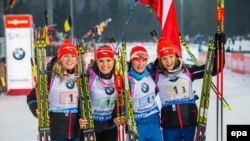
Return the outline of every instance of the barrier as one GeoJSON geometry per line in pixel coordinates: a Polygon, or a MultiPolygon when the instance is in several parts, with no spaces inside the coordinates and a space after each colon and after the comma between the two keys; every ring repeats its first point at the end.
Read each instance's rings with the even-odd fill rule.
{"type": "MultiPolygon", "coordinates": [[[[226,68],[233,71],[233,72],[241,74],[250,74],[250,54],[240,53],[232,53],[226,52],[225,55],[225,68],[226,68]]],[[[199,52],[199,60],[201,64],[204,64],[206,59],[207,52],[199,52]]]]}

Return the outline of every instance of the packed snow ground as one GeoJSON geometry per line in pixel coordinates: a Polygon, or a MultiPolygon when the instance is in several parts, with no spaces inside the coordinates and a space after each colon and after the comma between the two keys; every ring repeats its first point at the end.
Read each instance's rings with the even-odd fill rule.
{"type": "MultiPolygon", "coordinates": [[[[33,117],[26,103],[26,96],[9,96],[1,95],[0,98],[0,141],[17,141],[15,140],[23,141],[33,141],[37,140],[37,119],[33,117]]],[[[250,124],[250,110],[248,110],[250,98],[250,92],[249,94],[250,88],[249,86],[250,82],[250,75],[242,75],[233,73],[228,70],[225,70],[224,77],[224,92],[225,98],[232,108],[232,111],[228,111],[228,110],[224,108],[224,141],[226,141],[226,125],[231,124],[250,124]]],[[[207,141],[212,141],[216,140],[216,97],[213,91],[211,91],[210,105],[208,116],[207,137],[207,141]]],[[[194,88],[199,95],[202,85],[202,80],[195,80],[194,83],[194,88]]],[[[199,103],[199,101],[196,102],[199,103]]]]}

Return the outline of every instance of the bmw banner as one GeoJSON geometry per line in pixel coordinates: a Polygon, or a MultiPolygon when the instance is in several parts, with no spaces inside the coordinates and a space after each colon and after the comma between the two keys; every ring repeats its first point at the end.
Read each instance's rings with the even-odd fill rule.
{"type": "Polygon", "coordinates": [[[33,34],[33,20],[31,15],[7,15],[4,18],[5,22],[5,26],[6,48],[6,53],[7,75],[7,94],[10,95],[28,95],[32,88],[32,76],[30,59],[32,54],[33,44],[34,39],[33,34]]]}

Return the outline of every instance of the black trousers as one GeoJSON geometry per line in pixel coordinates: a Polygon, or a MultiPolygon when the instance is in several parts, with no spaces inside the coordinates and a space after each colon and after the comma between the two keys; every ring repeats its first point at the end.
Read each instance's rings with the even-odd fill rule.
{"type": "Polygon", "coordinates": [[[96,135],[96,141],[117,141],[117,128],[116,127],[108,130],[105,130],[99,133],[95,133],[96,135]]]}

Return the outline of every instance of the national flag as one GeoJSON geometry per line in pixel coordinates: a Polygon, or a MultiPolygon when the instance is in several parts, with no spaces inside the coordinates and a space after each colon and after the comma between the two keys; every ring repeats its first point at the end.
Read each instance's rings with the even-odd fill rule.
{"type": "Polygon", "coordinates": [[[157,18],[159,21],[161,25],[162,31],[162,36],[168,38],[171,43],[175,45],[175,49],[177,53],[180,57],[182,56],[181,51],[181,47],[179,37],[179,33],[177,17],[175,7],[174,0],[139,0],[139,1],[148,5],[155,10],[157,18]]]}
{"type": "Polygon", "coordinates": [[[64,25],[64,31],[67,32],[71,30],[72,22],[71,21],[71,17],[70,16],[65,20],[64,25]]]}
{"type": "Polygon", "coordinates": [[[110,18],[106,20],[101,22],[98,26],[97,24],[98,31],[98,35],[102,35],[102,31],[103,33],[104,31],[107,27],[109,22],[110,22],[113,20],[110,18]]]}

